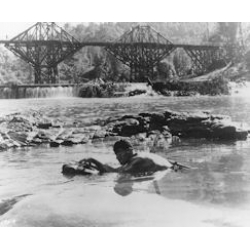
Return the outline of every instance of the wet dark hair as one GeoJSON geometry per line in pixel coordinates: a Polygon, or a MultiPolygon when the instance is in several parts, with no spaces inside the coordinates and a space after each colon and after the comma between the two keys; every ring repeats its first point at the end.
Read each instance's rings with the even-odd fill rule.
{"type": "Polygon", "coordinates": [[[125,150],[129,149],[133,149],[132,145],[126,140],[122,140],[118,141],[115,143],[113,148],[115,153],[117,153],[120,149],[125,150]]]}

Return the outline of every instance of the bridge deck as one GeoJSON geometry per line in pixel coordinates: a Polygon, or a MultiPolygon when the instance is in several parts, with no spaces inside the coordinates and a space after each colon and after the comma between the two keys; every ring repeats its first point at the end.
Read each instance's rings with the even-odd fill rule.
{"type": "MultiPolygon", "coordinates": [[[[76,43],[79,47],[94,46],[102,47],[111,46],[124,46],[124,47],[133,45],[136,46],[142,46],[140,45],[146,46],[171,47],[176,48],[197,49],[215,49],[220,47],[218,45],[204,44],[199,45],[191,44],[174,44],[154,43],[149,43],[151,42],[143,43],[136,42],[132,43],[114,42],[79,42],[81,43],[76,43]]],[[[45,41],[47,40],[29,41],[14,41],[8,40],[10,41],[4,40],[0,40],[0,44],[11,45],[17,44],[25,46],[28,45],[33,45],[38,44],[42,45],[55,44],[68,45],[73,44],[70,42],[64,42],[56,40],[51,40],[45,41]]]]}

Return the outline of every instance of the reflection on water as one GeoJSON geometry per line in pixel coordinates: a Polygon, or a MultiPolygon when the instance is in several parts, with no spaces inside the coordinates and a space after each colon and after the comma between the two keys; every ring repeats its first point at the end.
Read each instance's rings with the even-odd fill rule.
{"type": "Polygon", "coordinates": [[[128,182],[129,181],[125,182],[118,181],[116,185],[114,186],[114,190],[118,195],[125,196],[130,195],[133,191],[133,185],[134,183],[132,181],[128,182]]]}
{"type": "MultiPolygon", "coordinates": [[[[0,206],[4,212],[0,216],[0,226],[130,226],[141,225],[150,226],[154,225],[173,226],[243,226],[250,225],[250,217],[248,212],[250,205],[250,158],[249,153],[250,145],[249,141],[233,142],[211,142],[200,140],[186,140],[177,145],[173,145],[167,148],[155,148],[155,153],[194,168],[194,170],[179,173],[171,172],[157,178],[146,177],[142,180],[112,174],[84,177],[78,176],[68,179],[61,174],[61,168],[64,163],[73,160],[79,160],[86,157],[93,157],[114,167],[119,165],[112,151],[112,141],[69,147],[51,148],[45,146],[34,148],[13,149],[0,153],[0,206]],[[31,196],[22,196],[27,194],[31,196]]],[[[73,99],[1,100],[0,113],[5,114],[12,112],[27,111],[31,109],[40,111],[48,116],[65,121],[74,119],[91,125],[95,120],[123,114],[145,112],[155,112],[169,109],[185,111],[204,110],[209,110],[213,112],[232,116],[235,121],[246,122],[250,125],[250,119],[246,114],[250,111],[249,99],[233,97],[173,98],[141,98],[101,99],[73,99]]]]}
{"type": "Polygon", "coordinates": [[[185,160],[189,159],[188,164],[196,168],[196,170],[177,177],[173,179],[168,177],[164,181],[164,194],[169,197],[195,201],[196,202],[204,202],[214,204],[218,204],[226,206],[240,206],[249,203],[249,177],[250,175],[248,150],[249,152],[249,142],[246,148],[237,148],[234,144],[230,145],[218,145],[211,143],[212,144],[200,145],[199,148],[190,146],[185,149],[187,150],[175,148],[177,149],[172,152],[175,159],[183,158],[185,160]],[[184,157],[179,154],[185,153],[184,157]]]}
{"type": "Polygon", "coordinates": [[[115,182],[114,189],[114,190],[118,195],[125,196],[132,194],[132,192],[140,190],[148,190],[148,186],[152,184],[153,184],[154,189],[155,193],[160,195],[161,193],[160,189],[158,185],[158,179],[171,172],[168,170],[165,171],[162,171],[157,173],[151,174],[144,174],[140,176],[136,176],[129,174],[119,174],[115,182]]]}

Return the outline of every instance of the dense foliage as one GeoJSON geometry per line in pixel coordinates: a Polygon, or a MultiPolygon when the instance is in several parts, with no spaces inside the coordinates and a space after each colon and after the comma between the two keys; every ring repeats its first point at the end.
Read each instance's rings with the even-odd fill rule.
{"type": "Polygon", "coordinates": [[[33,73],[31,68],[27,63],[20,59],[12,55],[12,53],[7,50],[2,46],[0,46],[0,85],[5,84],[5,85],[12,84],[21,84],[23,83],[32,82],[33,73]]]}
{"type": "Polygon", "coordinates": [[[152,86],[155,91],[163,95],[168,96],[172,95],[173,94],[177,96],[187,96],[199,94],[200,95],[209,95],[213,96],[218,95],[228,95],[229,93],[228,80],[222,76],[220,75],[216,75],[218,76],[210,77],[204,81],[193,81],[191,82],[187,81],[187,82],[183,81],[181,82],[177,80],[169,80],[165,82],[155,82],[152,86]]]}

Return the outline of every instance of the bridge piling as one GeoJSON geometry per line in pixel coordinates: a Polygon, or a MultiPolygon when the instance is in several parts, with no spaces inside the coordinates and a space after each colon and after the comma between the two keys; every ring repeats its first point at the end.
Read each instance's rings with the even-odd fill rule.
{"type": "Polygon", "coordinates": [[[156,31],[152,27],[140,25],[133,28],[130,32],[126,32],[121,38],[114,42],[79,42],[72,36],[53,22],[38,22],[29,29],[9,41],[0,41],[11,51],[25,61],[31,64],[34,70],[35,84],[40,84],[44,82],[52,84],[57,82],[58,78],[58,71],[57,67],[62,61],[71,56],[85,46],[99,46],[103,47],[117,59],[126,65],[130,67],[130,80],[139,82],[143,81],[148,77],[152,79],[156,65],[171,54],[175,49],[180,48],[184,49],[191,59],[194,66],[200,70],[206,71],[212,64],[217,65],[225,59],[225,55],[222,54],[219,46],[207,45],[174,44],[156,31]]]}

